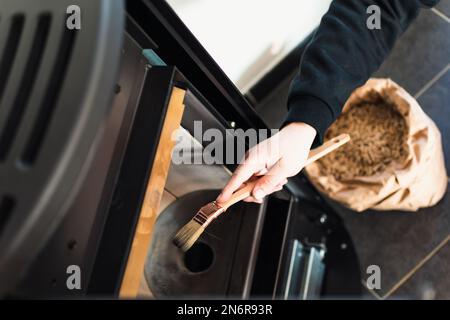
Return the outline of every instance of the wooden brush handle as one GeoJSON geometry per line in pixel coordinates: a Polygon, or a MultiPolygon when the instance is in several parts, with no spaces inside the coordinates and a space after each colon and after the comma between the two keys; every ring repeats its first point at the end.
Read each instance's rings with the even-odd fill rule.
{"type": "Polygon", "coordinates": [[[310,151],[308,158],[305,163],[305,167],[310,164],[326,155],[340,147],[350,141],[350,137],[349,134],[342,134],[332,139],[327,141],[320,146],[310,151]]]}
{"type": "MultiPolygon", "coordinates": [[[[320,146],[310,151],[308,158],[305,163],[305,167],[306,166],[317,160],[338,148],[346,143],[351,140],[349,134],[342,134],[326,142],[320,146]]],[[[250,196],[253,189],[258,179],[254,178],[246,182],[241,188],[234,192],[228,201],[219,204],[223,209],[223,211],[227,210],[230,206],[250,196]]]]}

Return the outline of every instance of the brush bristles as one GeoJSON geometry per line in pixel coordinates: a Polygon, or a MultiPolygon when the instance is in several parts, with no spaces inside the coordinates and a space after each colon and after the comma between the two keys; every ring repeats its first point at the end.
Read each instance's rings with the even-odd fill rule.
{"type": "Polygon", "coordinates": [[[203,232],[205,229],[201,224],[194,220],[190,220],[186,225],[181,228],[173,238],[173,242],[176,246],[180,248],[185,252],[190,249],[203,232]]]}

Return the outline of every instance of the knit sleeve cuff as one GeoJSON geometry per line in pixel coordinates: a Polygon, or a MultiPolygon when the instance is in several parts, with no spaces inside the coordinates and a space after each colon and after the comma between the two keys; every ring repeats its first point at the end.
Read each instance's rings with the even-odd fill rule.
{"type": "Polygon", "coordinates": [[[302,96],[291,99],[288,103],[288,113],[282,126],[283,127],[292,122],[302,122],[311,126],[316,130],[317,134],[312,146],[315,147],[322,144],[325,133],[329,126],[334,122],[335,118],[329,106],[320,99],[313,96],[302,96]]]}

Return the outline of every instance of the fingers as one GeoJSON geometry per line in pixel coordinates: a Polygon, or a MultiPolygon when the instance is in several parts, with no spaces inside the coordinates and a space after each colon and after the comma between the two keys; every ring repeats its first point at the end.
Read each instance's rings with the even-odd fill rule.
{"type": "Polygon", "coordinates": [[[220,194],[216,200],[219,202],[223,202],[227,201],[234,192],[245,182],[257,171],[256,167],[251,162],[247,162],[238,166],[238,167],[233,174],[231,178],[220,194]]]}
{"type": "MultiPolygon", "coordinates": [[[[278,191],[282,190],[284,185],[287,183],[287,179],[285,179],[280,183],[273,189],[269,192],[266,194],[271,194],[278,191]]],[[[260,203],[260,205],[263,201],[263,199],[256,199],[255,197],[251,196],[246,198],[242,201],[247,202],[251,202],[260,203]]]]}
{"type": "Polygon", "coordinates": [[[255,173],[255,176],[262,176],[266,174],[267,174],[268,170],[268,169],[264,167],[264,168],[255,173]]]}
{"type": "Polygon", "coordinates": [[[263,199],[259,199],[259,200],[251,196],[246,198],[242,201],[246,202],[250,202],[257,203],[261,204],[263,201],[263,199]]]}
{"type": "Polygon", "coordinates": [[[289,181],[285,178],[282,182],[278,184],[272,192],[272,193],[278,191],[279,191],[284,188],[282,187],[289,181]]]}
{"type": "Polygon", "coordinates": [[[252,195],[243,201],[261,203],[263,198],[267,195],[277,191],[280,191],[287,182],[287,178],[286,177],[288,173],[280,161],[278,161],[268,170],[264,168],[260,169],[256,166],[249,162],[242,164],[237,168],[232,177],[224,188],[220,195],[216,198],[218,202],[226,202],[231,196],[240,186],[254,175],[261,176],[258,180],[252,192],[252,195]]]}
{"type": "Polygon", "coordinates": [[[252,196],[258,200],[271,193],[276,189],[280,189],[280,187],[288,181],[286,180],[287,174],[286,170],[283,166],[279,160],[275,165],[270,168],[266,175],[262,176],[257,182],[252,192],[252,196]]]}

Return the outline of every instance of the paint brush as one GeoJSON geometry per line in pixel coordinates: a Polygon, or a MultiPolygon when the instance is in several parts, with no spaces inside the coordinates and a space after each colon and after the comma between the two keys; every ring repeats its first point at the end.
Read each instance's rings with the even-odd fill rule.
{"type": "MultiPolygon", "coordinates": [[[[215,201],[211,202],[200,208],[200,209],[190,221],[179,230],[173,239],[173,243],[184,251],[187,251],[196,241],[201,235],[209,224],[220,215],[224,212],[232,205],[250,196],[257,179],[246,181],[241,188],[234,192],[230,198],[225,203],[219,203],[215,201]]],[[[351,140],[349,134],[342,134],[326,142],[321,146],[310,151],[308,158],[304,166],[306,166],[326,155],[351,140]]]]}

